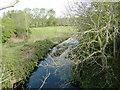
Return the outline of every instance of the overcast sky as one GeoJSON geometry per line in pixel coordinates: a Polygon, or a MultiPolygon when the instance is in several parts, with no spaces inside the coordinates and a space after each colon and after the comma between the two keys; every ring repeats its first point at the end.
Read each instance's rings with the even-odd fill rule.
{"type": "MultiPolygon", "coordinates": [[[[15,9],[13,10],[20,9],[21,10],[25,8],[44,8],[49,9],[53,8],[56,12],[56,15],[59,16],[61,15],[61,12],[64,8],[68,1],[69,0],[19,0],[21,1],[14,6],[16,7],[12,7],[2,11],[0,11],[0,15],[1,14],[5,11],[11,10],[15,9]]],[[[0,0],[0,7],[4,6],[10,3],[10,2],[14,2],[16,0],[0,0]]]]}
{"type": "MultiPolygon", "coordinates": [[[[18,9],[23,10],[25,8],[44,8],[49,9],[53,8],[56,12],[57,17],[58,16],[61,16],[62,15],[61,10],[62,12],[65,8],[65,4],[66,6],[68,1],[73,1],[71,0],[19,0],[21,1],[14,6],[16,7],[13,7],[0,11],[0,16],[1,16],[3,12],[10,10],[14,10],[18,9]]],[[[10,3],[16,1],[14,0],[0,0],[0,7],[10,4],[10,3]]],[[[90,0],[78,0],[83,2],[84,1],[89,2],[87,1],[92,1],[90,0]]],[[[92,0],[95,1],[102,1],[100,0],[92,0]]],[[[110,1],[116,1],[114,0],[107,0],[110,1]]]]}

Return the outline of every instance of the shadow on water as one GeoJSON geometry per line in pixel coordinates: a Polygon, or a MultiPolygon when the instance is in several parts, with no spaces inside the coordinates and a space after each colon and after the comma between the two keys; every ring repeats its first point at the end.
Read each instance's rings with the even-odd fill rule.
{"type": "Polygon", "coordinates": [[[25,85],[26,89],[39,88],[39,89],[44,88],[74,88],[76,87],[72,86],[70,82],[71,82],[72,78],[71,70],[73,65],[71,61],[70,62],[70,58],[67,57],[68,52],[76,45],[80,43],[76,40],[77,36],[73,36],[75,37],[72,37],[65,41],[53,48],[50,54],[48,54],[48,56],[44,61],[40,62],[38,69],[34,72],[32,74],[27,84],[25,85]],[[62,53],[61,54],[57,56],[55,55],[58,51],[62,51],[62,53]],[[65,48],[62,47],[65,46],[65,48]]]}

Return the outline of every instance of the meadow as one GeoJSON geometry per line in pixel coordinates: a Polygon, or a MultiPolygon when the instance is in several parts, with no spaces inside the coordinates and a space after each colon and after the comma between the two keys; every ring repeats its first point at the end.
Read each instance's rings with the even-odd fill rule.
{"type": "Polygon", "coordinates": [[[43,40],[47,39],[51,40],[55,42],[56,40],[56,42],[60,41],[60,39],[68,38],[69,37],[74,33],[75,33],[75,29],[73,32],[73,28],[72,28],[69,26],[49,26],[51,27],[46,27],[36,28],[32,28],[30,29],[31,31],[30,37],[28,41],[32,41],[43,40]]]}

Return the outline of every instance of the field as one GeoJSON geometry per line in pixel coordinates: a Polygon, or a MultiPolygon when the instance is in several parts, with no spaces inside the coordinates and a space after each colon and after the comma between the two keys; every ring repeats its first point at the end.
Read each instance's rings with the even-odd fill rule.
{"type": "Polygon", "coordinates": [[[26,78],[27,77],[29,77],[30,73],[35,69],[33,68],[37,66],[38,59],[44,59],[47,54],[49,50],[49,48],[52,48],[55,44],[56,46],[56,42],[58,43],[66,39],[76,32],[71,30],[73,29],[69,27],[57,26],[55,27],[50,27],[32,28],[31,29],[30,28],[31,32],[27,41],[19,42],[12,42],[4,43],[2,49],[2,57],[3,71],[4,75],[3,77],[3,81],[6,80],[3,84],[3,87],[12,87],[13,85],[13,83],[15,83],[26,78]]]}
{"type": "Polygon", "coordinates": [[[68,25],[67,27],[63,26],[53,26],[55,27],[52,26],[50,27],[46,27],[36,28],[32,28],[31,31],[30,37],[29,41],[34,41],[47,39],[55,41],[59,41],[60,39],[67,38],[71,36],[71,34],[72,34],[76,31],[72,31],[74,30],[70,27],[68,25]]]}

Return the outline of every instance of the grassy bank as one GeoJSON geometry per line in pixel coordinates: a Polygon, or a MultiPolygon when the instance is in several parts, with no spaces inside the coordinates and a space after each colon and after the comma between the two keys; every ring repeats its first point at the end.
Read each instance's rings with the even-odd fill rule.
{"type": "Polygon", "coordinates": [[[6,88],[7,87],[13,87],[13,83],[14,84],[17,82],[19,82],[24,79],[25,81],[26,79],[26,78],[30,76],[30,74],[34,69],[37,65],[38,61],[39,59],[39,61],[44,59],[49,51],[49,49],[56,45],[54,42],[60,42],[71,36],[71,34],[73,34],[74,33],[70,27],[45,27],[43,28],[35,28],[31,29],[31,34],[30,34],[27,42],[11,42],[3,44],[2,51],[2,63],[3,67],[2,86],[6,88]]]}
{"type": "Polygon", "coordinates": [[[3,87],[12,87],[14,83],[18,82],[19,81],[24,79],[25,81],[26,79],[26,78],[30,76],[30,74],[34,69],[37,65],[38,60],[44,59],[47,54],[48,53],[50,48],[52,48],[55,44],[48,40],[44,40],[42,41],[38,41],[34,43],[10,43],[6,45],[8,46],[4,47],[3,52],[3,57],[2,62],[4,66],[5,64],[5,72],[7,72],[5,76],[3,76],[9,79],[7,81],[3,83],[3,87]]]}

